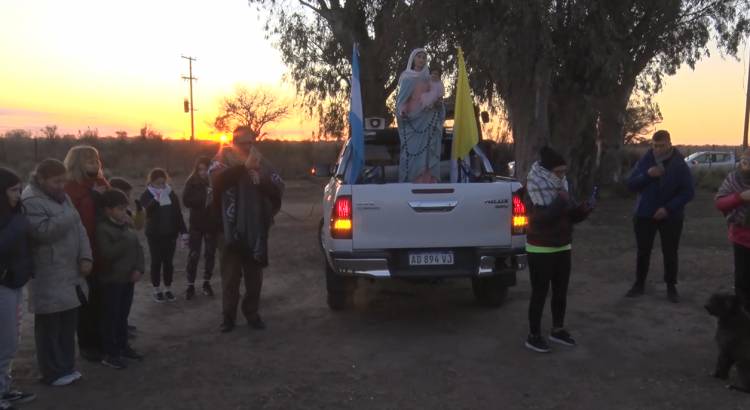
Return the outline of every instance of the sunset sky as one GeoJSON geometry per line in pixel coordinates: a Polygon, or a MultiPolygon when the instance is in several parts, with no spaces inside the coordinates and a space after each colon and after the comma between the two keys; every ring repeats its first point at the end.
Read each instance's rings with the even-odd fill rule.
{"type": "MultiPolygon", "coordinates": [[[[145,122],[169,137],[186,138],[190,135],[189,115],[183,112],[182,101],[188,94],[188,84],[180,77],[188,72],[187,61],[180,58],[183,54],[198,57],[192,70],[199,79],[195,85],[196,135],[200,138],[212,137],[209,123],[215,117],[221,97],[231,93],[237,85],[271,87],[285,98],[293,98],[293,90],[282,83],[281,76],[286,70],[271,42],[264,38],[263,22],[245,0],[184,1],[168,0],[130,0],[123,2],[83,0],[40,0],[26,1],[0,0],[0,133],[17,127],[35,131],[48,124],[57,124],[61,132],[74,134],[89,128],[99,130],[100,135],[113,135],[115,131],[124,130],[135,136],[145,122]]],[[[657,97],[665,120],[659,127],[669,129],[678,144],[737,144],[741,143],[745,94],[746,60],[723,59],[716,54],[698,64],[695,71],[685,67],[675,76],[668,79],[664,91],[657,97]]],[[[306,139],[317,126],[297,115],[273,127],[270,138],[306,139]]]]}

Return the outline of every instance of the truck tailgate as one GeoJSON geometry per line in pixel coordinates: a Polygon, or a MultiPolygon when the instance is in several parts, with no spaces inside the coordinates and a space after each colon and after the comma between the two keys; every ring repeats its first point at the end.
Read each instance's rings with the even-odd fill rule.
{"type": "Polygon", "coordinates": [[[490,183],[353,185],[352,190],[353,212],[353,246],[354,250],[409,248],[506,247],[511,246],[512,193],[510,183],[490,183]]]}

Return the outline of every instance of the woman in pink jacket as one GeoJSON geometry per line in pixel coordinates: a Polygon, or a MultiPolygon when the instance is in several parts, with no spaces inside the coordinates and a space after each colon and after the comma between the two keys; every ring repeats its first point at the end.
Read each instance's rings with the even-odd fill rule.
{"type": "Polygon", "coordinates": [[[735,285],[735,292],[744,302],[745,306],[750,306],[750,149],[742,154],[739,167],[728,175],[718,191],[715,201],[715,205],[727,218],[729,234],[729,238],[733,245],[734,251],[735,285]]]}

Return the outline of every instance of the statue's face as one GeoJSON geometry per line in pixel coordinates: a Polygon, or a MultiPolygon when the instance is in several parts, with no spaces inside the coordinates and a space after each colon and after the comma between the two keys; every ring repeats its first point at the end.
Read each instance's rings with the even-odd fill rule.
{"type": "Polygon", "coordinates": [[[419,71],[425,67],[427,60],[427,56],[425,52],[420,52],[418,53],[417,53],[413,60],[414,70],[419,71]]]}

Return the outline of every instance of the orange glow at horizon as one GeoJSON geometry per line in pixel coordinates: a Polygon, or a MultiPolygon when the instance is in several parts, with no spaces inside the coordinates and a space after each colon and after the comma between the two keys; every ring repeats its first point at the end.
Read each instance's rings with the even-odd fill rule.
{"type": "MultiPolygon", "coordinates": [[[[133,137],[146,124],[167,138],[187,140],[190,136],[190,116],[183,112],[183,100],[188,94],[188,84],[180,78],[189,70],[182,54],[197,57],[192,73],[199,79],[194,85],[196,139],[221,142],[221,134],[211,129],[221,98],[232,93],[237,83],[252,88],[262,85],[269,87],[292,104],[295,93],[281,77],[286,70],[277,51],[265,37],[263,16],[243,1],[185,3],[177,0],[134,0],[116,4],[94,0],[0,1],[0,39],[0,91],[0,133],[17,127],[37,133],[45,125],[58,125],[60,134],[74,134],[97,129],[100,136],[115,135],[115,131],[125,131],[133,137]],[[193,26],[210,28],[190,30],[193,26]],[[131,22],[117,25],[112,22],[131,22]]],[[[712,56],[698,63],[694,71],[685,66],[674,76],[665,79],[665,88],[656,98],[665,120],[654,129],[669,129],[675,144],[740,144],[744,117],[746,65],[730,58],[725,60],[713,49],[712,56]]],[[[266,139],[308,140],[318,129],[317,124],[296,110],[289,118],[268,126],[266,139]]]]}

